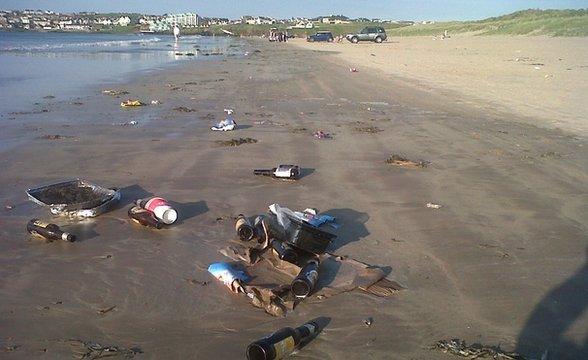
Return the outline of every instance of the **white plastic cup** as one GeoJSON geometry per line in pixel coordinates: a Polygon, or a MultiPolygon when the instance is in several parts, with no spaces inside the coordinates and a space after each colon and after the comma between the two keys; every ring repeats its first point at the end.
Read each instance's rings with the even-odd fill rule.
{"type": "Polygon", "coordinates": [[[146,201],[143,207],[147,210],[153,212],[156,217],[164,223],[168,225],[174,223],[177,219],[178,215],[176,210],[172,208],[168,202],[164,199],[160,197],[153,197],[146,201]]]}

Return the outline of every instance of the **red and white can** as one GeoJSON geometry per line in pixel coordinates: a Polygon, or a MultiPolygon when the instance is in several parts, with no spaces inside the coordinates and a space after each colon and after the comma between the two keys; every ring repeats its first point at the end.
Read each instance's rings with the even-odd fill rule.
{"type": "Polygon", "coordinates": [[[174,223],[177,219],[178,215],[176,210],[172,208],[168,202],[164,198],[158,197],[153,197],[146,199],[141,199],[137,201],[137,205],[149,211],[153,212],[156,217],[164,223],[168,225],[174,223]]]}

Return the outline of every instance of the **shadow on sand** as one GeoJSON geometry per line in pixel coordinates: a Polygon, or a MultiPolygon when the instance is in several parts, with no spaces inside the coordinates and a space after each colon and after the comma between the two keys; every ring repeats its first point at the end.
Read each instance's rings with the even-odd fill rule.
{"type": "Polygon", "coordinates": [[[325,230],[334,233],[338,236],[333,241],[328,248],[328,252],[335,252],[337,250],[350,243],[358,241],[370,234],[365,225],[369,219],[369,215],[366,213],[360,212],[350,209],[332,209],[330,210],[323,212],[336,218],[337,223],[341,225],[340,229],[335,232],[328,229],[328,227],[320,227],[325,230]]]}
{"type": "MultiPolygon", "coordinates": [[[[587,257],[583,266],[567,280],[547,293],[545,297],[537,304],[519,335],[516,351],[523,355],[539,359],[547,351],[547,359],[588,359],[588,339],[584,336],[583,343],[579,344],[567,338],[565,333],[582,315],[588,307],[588,247],[586,253],[587,257]]],[[[580,328],[587,330],[588,324],[584,323],[580,328]]]]}

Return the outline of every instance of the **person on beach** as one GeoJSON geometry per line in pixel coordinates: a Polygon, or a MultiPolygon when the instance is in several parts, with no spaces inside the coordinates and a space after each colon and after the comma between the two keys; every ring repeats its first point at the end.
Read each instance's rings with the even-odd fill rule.
{"type": "Polygon", "coordinates": [[[175,42],[179,42],[178,41],[180,34],[180,28],[176,25],[178,24],[174,24],[173,30],[174,38],[175,38],[175,42]]]}

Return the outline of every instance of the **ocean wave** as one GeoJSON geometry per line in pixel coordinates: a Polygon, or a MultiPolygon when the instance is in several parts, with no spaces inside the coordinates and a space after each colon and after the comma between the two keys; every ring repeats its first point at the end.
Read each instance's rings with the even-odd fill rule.
{"type": "Polygon", "coordinates": [[[48,44],[28,45],[8,46],[0,48],[0,52],[44,52],[62,50],[79,48],[84,47],[125,47],[137,45],[141,45],[160,42],[163,39],[156,37],[141,39],[117,40],[112,40],[89,42],[66,43],[48,44]]]}

